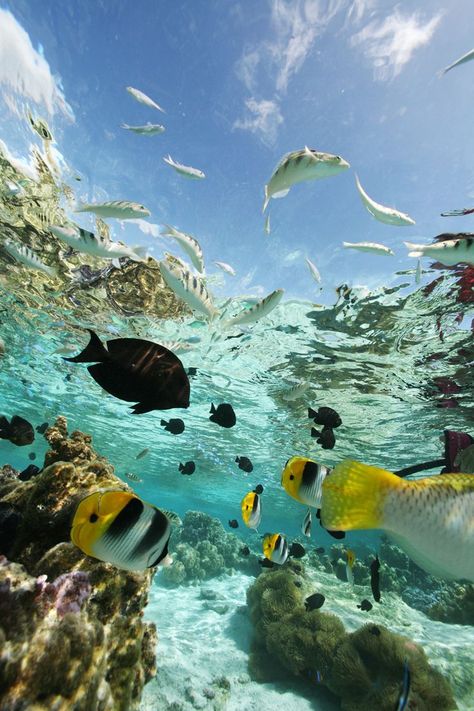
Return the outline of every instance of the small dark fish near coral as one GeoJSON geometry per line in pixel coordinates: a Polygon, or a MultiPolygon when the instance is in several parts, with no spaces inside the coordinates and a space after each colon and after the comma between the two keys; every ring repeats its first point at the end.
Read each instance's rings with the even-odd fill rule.
{"type": "Polygon", "coordinates": [[[271,568],[275,567],[275,563],[273,563],[270,559],[266,558],[262,558],[264,559],[259,559],[258,562],[262,568],[271,568]]]}
{"type": "Polygon", "coordinates": [[[175,435],[179,435],[184,431],[185,427],[183,420],[178,418],[171,419],[167,422],[162,419],[159,424],[167,431],[175,435]]]}
{"type": "Polygon", "coordinates": [[[72,520],[71,541],[87,555],[112,564],[121,569],[133,571],[142,571],[160,564],[164,566],[168,565],[173,561],[168,554],[168,544],[171,532],[170,520],[166,514],[154,506],[143,501],[133,494],[121,490],[97,491],[87,496],[79,503],[72,520]]]}
{"type": "Polygon", "coordinates": [[[301,558],[305,556],[306,555],[306,551],[304,547],[299,543],[297,542],[293,542],[290,547],[289,550],[289,555],[296,558],[301,558]]]}
{"type": "Polygon", "coordinates": [[[305,607],[307,611],[319,609],[322,607],[325,601],[325,596],[319,593],[314,593],[305,599],[305,607]]]}
{"type": "Polygon", "coordinates": [[[258,495],[260,495],[263,493],[264,489],[264,487],[260,484],[258,484],[253,491],[255,493],[258,495]]]}
{"type": "Polygon", "coordinates": [[[317,412],[311,408],[308,408],[308,417],[313,420],[316,424],[333,429],[338,427],[343,423],[339,415],[334,409],[327,407],[319,407],[317,412]]]}
{"type": "Polygon", "coordinates": [[[40,472],[40,468],[35,465],[31,464],[22,471],[18,476],[18,478],[22,481],[27,481],[38,474],[40,472]]]}
{"type": "Polygon", "coordinates": [[[410,691],[411,681],[411,677],[410,670],[408,665],[408,661],[406,658],[404,661],[403,673],[403,677],[402,688],[396,709],[396,711],[404,711],[407,707],[410,691]]]}
{"type": "Polygon", "coordinates": [[[217,405],[217,409],[212,403],[210,410],[211,416],[210,414],[209,420],[225,428],[229,428],[233,427],[236,423],[236,416],[231,404],[225,403],[217,405]]]}
{"type": "Polygon", "coordinates": [[[36,458],[36,454],[34,452],[30,452],[32,453],[29,453],[28,457],[30,461],[34,461],[36,458]]]}
{"type": "Polygon", "coordinates": [[[97,383],[110,394],[119,399],[137,403],[132,406],[133,414],[142,414],[156,409],[160,410],[189,407],[190,389],[189,381],[182,364],[176,355],[163,346],[146,340],[131,338],[121,338],[107,341],[107,349],[102,343],[94,331],[89,329],[90,341],[84,350],[76,356],[64,360],[77,363],[96,363],[88,367],[88,371],[97,383]]]}
{"type": "Polygon", "coordinates": [[[184,464],[180,463],[178,467],[178,470],[184,475],[192,475],[195,471],[196,465],[195,467],[195,462],[190,460],[191,461],[188,461],[184,464]]]}
{"type": "Polygon", "coordinates": [[[361,601],[361,604],[358,604],[357,607],[362,610],[365,611],[370,611],[373,607],[372,603],[366,599],[365,599],[361,601]]]}
{"type": "Polygon", "coordinates": [[[19,416],[14,415],[9,423],[8,420],[5,416],[0,416],[0,439],[5,439],[18,446],[25,446],[31,444],[34,440],[35,436],[33,426],[25,419],[19,416]]]}
{"type": "Polygon", "coordinates": [[[43,422],[42,424],[36,427],[36,431],[40,434],[44,434],[44,433],[49,426],[49,423],[47,422],[43,422]]]}
{"type": "Polygon", "coordinates": [[[238,465],[239,469],[247,473],[251,473],[253,470],[253,465],[251,461],[248,457],[244,456],[236,456],[235,461],[238,465]]]}
{"type": "Polygon", "coordinates": [[[323,449],[333,449],[335,445],[335,437],[334,433],[332,429],[325,426],[322,431],[319,431],[314,428],[311,428],[311,437],[316,438],[318,444],[320,444],[323,449]]]}
{"type": "Polygon", "coordinates": [[[245,546],[240,549],[240,554],[246,557],[249,556],[250,552],[250,550],[248,546],[245,546]]]}
{"type": "Polygon", "coordinates": [[[371,581],[371,586],[373,597],[376,602],[380,602],[381,598],[380,589],[380,582],[379,575],[380,563],[377,555],[370,565],[371,581]]]}
{"type": "Polygon", "coordinates": [[[238,521],[234,519],[233,520],[229,520],[228,523],[229,527],[233,528],[235,529],[239,527],[238,521]]]}

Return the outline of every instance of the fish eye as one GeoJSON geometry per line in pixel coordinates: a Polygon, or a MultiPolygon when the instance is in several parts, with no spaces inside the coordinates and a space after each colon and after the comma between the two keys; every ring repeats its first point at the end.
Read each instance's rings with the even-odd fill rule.
{"type": "Polygon", "coordinates": [[[89,518],[89,522],[91,523],[95,523],[98,519],[98,515],[94,513],[92,513],[89,518]]]}
{"type": "Polygon", "coordinates": [[[291,480],[295,480],[293,479],[295,478],[293,474],[290,474],[290,475],[289,479],[291,480]]]}

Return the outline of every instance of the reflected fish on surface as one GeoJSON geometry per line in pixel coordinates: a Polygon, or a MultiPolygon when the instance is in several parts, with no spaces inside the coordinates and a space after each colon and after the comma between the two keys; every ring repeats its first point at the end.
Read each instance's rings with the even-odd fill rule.
{"type": "Polygon", "coordinates": [[[90,212],[102,218],[114,218],[122,220],[147,217],[152,214],[146,207],[135,202],[118,200],[116,201],[110,201],[99,203],[85,203],[79,204],[75,211],[77,213],[90,212]]]}
{"type": "Polygon", "coordinates": [[[223,328],[231,327],[236,325],[254,323],[267,315],[273,311],[279,303],[283,295],[284,291],[283,289],[277,289],[249,308],[244,310],[239,314],[223,324],[223,328]]]}
{"type": "Polygon", "coordinates": [[[166,113],[163,108],[159,105],[147,95],[143,92],[133,87],[129,86],[125,88],[138,102],[143,104],[151,108],[154,108],[158,110],[163,113],[166,113]]]}
{"type": "Polygon", "coordinates": [[[190,461],[185,462],[185,464],[179,463],[178,470],[184,475],[191,475],[195,472],[196,466],[195,467],[195,462],[190,460],[190,461]]]}
{"type": "Polygon", "coordinates": [[[136,455],[135,459],[138,460],[139,460],[145,457],[149,454],[150,450],[149,448],[145,448],[136,455]]]}
{"type": "Polygon", "coordinates": [[[474,48],[466,53],[442,70],[442,74],[445,74],[454,68],[461,65],[474,59],[474,48]]]}
{"type": "Polygon", "coordinates": [[[342,421],[338,413],[333,408],[323,406],[318,408],[317,413],[313,408],[308,408],[308,418],[313,419],[314,423],[320,425],[334,429],[335,429],[341,425],[342,421]]]}
{"type": "Polygon", "coordinates": [[[283,565],[287,560],[289,553],[288,544],[284,536],[278,533],[274,534],[268,534],[264,537],[262,546],[264,555],[269,560],[278,565],[283,565]]]}
{"type": "Polygon", "coordinates": [[[167,431],[174,435],[178,435],[185,431],[185,426],[183,420],[179,418],[174,418],[167,421],[162,419],[159,424],[167,431]]]}
{"type": "Polygon", "coordinates": [[[102,343],[95,332],[89,329],[90,342],[78,356],[63,358],[67,361],[77,363],[97,363],[87,368],[93,378],[102,388],[115,397],[128,402],[137,402],[132,406],[133,414],[142,414],[156,409],[189,408],[190,387],[189,381],[181,362],[172,352],[160,345],[146,340],[131,338],[120,338],[107,341],[107,349],[102,343]]]}
{"type": "Polygon", "coordinates": [[[261,520],[261,507],[260,496],[253,491],[248,493],[247,493],[241,502],[241,507],[242,519],[247,527],[256,530],[261,520]]]}
{"type": "Polygon", "coordinates": [[[223,271],[228,274],[232,276],[236,276],[236,273],[233,267],[228,264],[224,262],[218,261],[214,261],[214,264],[223,271]]]}
{"type": "Polygon", "coordinates": [[[309,258],[305,258],[306,260],[307,265],[311,275],[313,278],[317,283],[321,283],[321,276],[319,271],[316,266],[309,258]]]}
{"type": "Polygon", "coordinates": [[[93,233],[73,225],[67,226],[50,226],[49,228],[53,235],[67,244],[77,251],[89,255],[106,259],[116,259],[124,257],[128,257],[134,261],[142,262],[146,261],[147,248],[143,247],[139,247],[133,248],[118,242],[113,241],[108,238],[97,236],[93,233]]]}
{"type": "Polygon", "coordinates": [[[316,438],[317,443],[320,444],[323,449],[333,449],[335,445],[335,436],[332,428],[328,427],[324,427],[321,432],[312,427],[311,430],[311,437],[316,438]]]}
{"type": "Polygon", "coordinates": [[[354,584],[353,569],[354,563],[356,558],[355,554],[352,550],[348,549],[345,551],[346,559],[346,577],[348,582],[352,585],[354,584]]]}
{"type": "Polygon", "coordinates": [[[73,518],[71,530],[71,541],[87,555],[112,564],[121,569],[133,571],[142,571],[158,565],[168,565],[173,561],[168,554],[168,544],[171,532],[170,522],[166,515],[156,507],[127,492],[119,490],[97,491],[87,496],[79,503],[73,518]]]}
{"type": "Polygon", "coordinates": [[[315,593],[305,598],[305,605],[306,611],[316,610],[321,608],[325,601],[325,596],[320,593],[315,593]]]}
{"type": "Polygon", "coordinates": [[[151,124],[149,121],[147,124],[139,126],[133,126],[126,124],[121,125],[122,128],[130,131],[140,135],[146,135],[148,136],[160,134],[165,131],[165,127],[159,124],[151,124]]]}
{"type": "Polygon", "coordinates": [[[164,162],[171,166],[176,172],[185,177],[191,179],[203,179],[206,177],[204,172],[199,169],[189,166],[187,166],[176,161],[169,155],[163,158],[164,162]]]}
{"type": "Polygon", "coordinates": [[[1,245],[3,248],[13,259],[30,268],[41,271],[51,278],[58,277],[55,269],[43,263],[35,252],[21,242],[14,241],[6,238],[1,245]]]}
{"type": "Polygon", "coordinates": [[[214,306],[208,291],[201,279],[191,274],[188,270],[174,266],[169,261],[161,260],[159,266],[162,277],[171,290],[193,310],[204,314],[207,318],[211,319],[218,315],[218,311],[214,306]]]}
{"type": "Polygon", "coordinates": [[[432,575],[447,579],[465,579],[474,583],[474,528],[472,524],[474,509],[474,476],[461,473],[450,473],[413,480],[406,480],[382,469],[350,460],[339,463],[322,484],[321,519],[325,528],[342,530],[379,529],[386,531],[414,562],[432,575]]]}
{"type": "Polygon", "coordinates": [[[247,473],[251,473],[253,470],[253,465],[251,461],[248,457],[242,456],[236,456],[235,461],[238,465],[239,469],[247,473]]]}
{"type": "Polygon", "coordinates": [[[391,207],[387,207],[373,200],[364,190],[357,175],[355,177],[357,189],[361,198],[362,202],[368,211],[375,219],[386,224],[396,226],[403,226],[414,225],[415,221],[408,215],[391,207]]]}
{"type": "Polygon", "coordinates": [[[415,282],[416,284],[420,284],[421,283],[422,269],[421,265],[421,261],[422,260],[418,259],[416,271],[415,276],[415,282]]]}
{"type": "Polygon", "coordinates": [[[19,416],[14,415],[9,422],[7,418],[2,415],[0,418],[0,439],[8,440],[13,444],[17,446],[25,446],[31,444],[34,440],[35,436],[33,426],[25,419],[19,416]]]}
{"type": "Polygon", "coordinates": [[[389,248],[379,243],[367,242],[350,243],[350,242],[343,241],[343,245],[345,248],[357,250],[357,251],[394,256],[394,252],[389,248]]]}
{"type": "Polygon", "coordinates": [[[276,167],[270,179],[265,187],[265,199],[263,208],[264,212],[271,198],[282,197],[286,196],[293,185],[304,181],[325,178],[337,174],[350,167],[349,163],[339,156],[314,150],[305,146],[304,148],[284,155],[276,167]]]}
{"type": "Polygon", "coordinates": [[[191,235],[181,231],[170,225],[164,224],[163,226],[165,231],[160,234],[165,237],[170,237],[176,240],[176,242],[180,245],[190,258],[192,263],[197,270],[201,273],[204,271],[204,265],[202,248],[196,239],[191,235]]]}
{"type": "Polygon", "coordinates": [[[409,256],[414,257],[428,257],[438,261],[447,266],[453,266],[461,262],[463,262],[474,265],[474,234],[467,234],[457,238],[440,241],[427,245],[404,242],[405,246],[409,249],[409,256]]]}
{"type": "Polygon", "coordinates": [[[307,391],[311,384],[307,381],[302,381],[282,393],[282,399],[286,401],[292,402],[301,397],[307,391]]]}
{"type": "Polygon", "coordinates": [[[232,428],[236,423],[236,418],[235,413],[231,404],[227,403],[222,403],[217,406],[217,409],[212,403],[211,405],[210,412],[211,414],[209,418],[210,421],[215,423],[222,427],[227,428],[232,428]]]}
{"type": "Polygon", "coordinates": [[[303,520],[301,528],[302,533],[307,537],[311,537],[312,518],[311,509],[308,509],[308,510],[303,520]]]}

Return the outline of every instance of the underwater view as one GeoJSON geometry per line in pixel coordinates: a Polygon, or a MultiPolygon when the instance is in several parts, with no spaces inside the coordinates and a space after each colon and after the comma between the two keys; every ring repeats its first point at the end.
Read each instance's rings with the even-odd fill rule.
{"type": "Polygon", "coordinates": [[[473,0],[234,0],[105,0],[69,2],[16,0],[0,9],[0,711],[474,711],[474,131],[473,0]]]}

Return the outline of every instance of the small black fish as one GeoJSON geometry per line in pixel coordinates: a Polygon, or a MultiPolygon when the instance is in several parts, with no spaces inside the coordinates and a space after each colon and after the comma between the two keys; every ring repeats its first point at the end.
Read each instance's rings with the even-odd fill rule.
{"type": "Polygon", "coordinates": [[[377,626],[373,626],[369,629],[369,633],[375,636],[380,636],[381,633],[379,628],[377,626]]]}
{"type": "Polygon", "coordinates": [[[264,568],[273,568],[275,564],[270,560],[266,558],[264,558],[258,560],[259,564],[264,568]]]}
{"type": "Polygon", "coordinates": [[[4,502],[0,502],[0,553],[6,555],[10,555],[11,548],[13,547],[18,527],[22,520],[22,515],[11,504],[4,502]]]}
{"type": "Polygon", "coordinates": [[[5,416],[0,416],[0,439],[5,439],[18,446],[25,446],[31,444],[34,440],[35,436],[33,426],[25,419],[19,416],[14,415],[9,423],[5,416]]]}
{"type": "Polygon", "coordinates": [[[29,453],[28,457],[30,461],[34,461],[36,458],[36,454],[34,452],[30,452],[32,453],[29,453]]]}
{"type": "Polygon", "coordinates": [[[316,428],[311,428],[311,437],[317,438],[317,443],[321,445],[323,449],[333,449],[335,445],[335,437],[334,433],[332,429],[325,426],[321,432],[315,429],[316,428]]]}
{"type": "Polygon", "coordinates": [[[314,593],[305,599],[305,607],[307,611],[315,610],[321,608],[325,601],[325,596],[319,593],[314,593]]]}
{"type": "Polygon", "coordinates": [[[71,380],[71,376],[72,378],[71,374],[67,374],[64,379],[66,382],[70,382],[71,380]]]}
{"type": "Polygon", "coordinates": [[[197,375],[197,371],[198,372],[196,367],[189,367],[186,371],[188,377],[194,377],[197,375]]]}
{"type": "Polygon", "coordinates": [[[339,415],[334,409],[327,407],[319,407],[317,412],[311,408],[308,408],[308,417],[314,420],[315,424],[322,425],[323,427],[334,428],[338,427],[343,423],[339,415]]]}
{"type": "Polygon", "coordinates": [[[27,481],[38,474],[40,472],[40,468],[35,465],[31,464],[22,471],[18,476],[18,478],[22,481],[27,481]]]}
{"type": "Polygon", "coordinates": [[[251,461],[248,457],[244,456],[238,456],[234,459],[240,469],[247,473],[251,473],[253,470],[253,465],[251,461]]]}
{"type": "Polygon", "coordinates": [[[370,611],[373,607],[372,603],[366,599],[365,599],[361,601],[361,604],[358,604],[357,607],[362,610],[365,611],[370,611]]]}
{"type": "MultiPolygon", "coordinates": [[[[329,535],[338,540],[345,538],[346,534],[344,531],[330,531],[326,529],[325,529],[329,535]]],[[[316,517],[319,519],[321,527],[323,527],[321,521],[320,513],[320,509],[316,509],[316,517]]]]}
{"type": "Polygon", "coordinates": [[[234,528],[234,529],[239,527],[238,521],[235,519],[231,520],[229,520],[228,523],[229,527],[234,528]]]}
{"type": "Polygon", "coordinates": [[[178,469],[183,475],[192,475],[194,472],[196,467],[194,461],[188,461],[184,464],[180,463],[178,469]]]}
{"type": "Polygon", "coordinates": [[[305,549],[301,544],[297,542],[293,542],[290,547],[289,552],[289,556],[291,556],[297,558],[301,558],[306,554],[306,550],[305,549]]]}
{"type": "Polygon", "coordinates": [[[321,555],[325,553],[325,548],[323,547],[319,547],[315,549],[315,552],[319,555],[321,555]]]}
{"type": "Polygon", "coordinates": [[[42,424],[36,427],[36,431],[40,434],[44,434],[44,433],[49,426],[49,423],[47,422],[43,422],[42,424]]]}
{"type": "Polygon", "coordinates": [[[381,597],[379,584],[380,585],[379,575],[380,563],[377,555],[370,565],[371,579],[371,586],[373,597],[376,602],[380,602],[381,597]]]}
{"type": "Polygon", "coordinates": [[[260,495],[263,493],[264,489],[264,487],[260,484],[258,484],[253,491],[257,494],[260,495]]]}
{"type": "Polygon", "coordinates": [[[301,581],[297,580],[295,580],[293,581],[295,586],[299,588],[302,586],[302,585],[301,581]]]}
{"type": "Polygon", "coordinates": [[[240,554],[244,556],[249,556],[250,552],[250,550],[248,546],[244,546],[244,547],[240,549],[240,554]]]}
{"type": "Polygon", "coordinates": [[[217,409],[212,403],[210,410],[211,416],[210,414],[209,420],[225,428],[229,428],[233,427],[236,423],[236,416],[231,404],[225,403],[217,405],[217,409]]]}
{"type": "Polygon", "coordinates": [[[98,384],[110,394],[119,399],[137,403],[132,406],[133,414],[142,414],[156,409],[189,408],[190,387],[188,378],[178,357],[164,346],[146,340],[134,338],[120,338],[107,341],[107,349],[102,343],[95,332],[89,329],[90,342],[78,356],[63,359],[75,363],[96,363],[88,367],[89,373],[98,384]]]}
{"type": "Polygon", "coordinates": [[[178,418],[170,419],[168,422],[162,419],[159,424],[167,431],[175,435],[179,435],[184,431],[185,427],[184,422],[178,418]]]}

